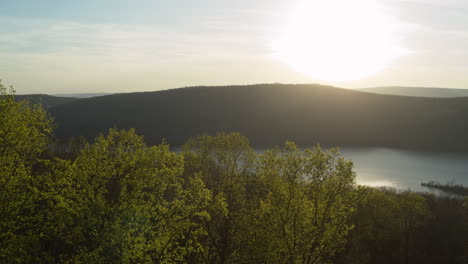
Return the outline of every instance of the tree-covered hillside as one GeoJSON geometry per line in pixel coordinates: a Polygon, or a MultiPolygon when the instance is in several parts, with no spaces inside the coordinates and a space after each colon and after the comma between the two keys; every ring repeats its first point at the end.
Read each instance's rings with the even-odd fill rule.
{"type": "Polygon", "coordinates": [[[468,97],[468,89],[459,89],[443,88],[421,87],[415,87],[393,86],[389,86],[385,87],[376,87],[360,89],[357,90],[362,91],[379,94],[397,95],[406,96],[429,97],[436,98],[447,98],[464,97],[468,97]]]}
{"type": "Polygon", "coordinates": [[[60,97],[43,94],[29,94],[27,95],[16,95],[16,100],[26,100],[33,104],[39,104],[41,105],[45,108],[49,108],[63,104],[69,103],[74,101],[79,100],[79,98],[69,97],[60,97]]]}
{"type": "Polygon", "coordinates": [[[428,151],[468,151],[468,98],[423,98],[381,95],[317,85],[293,85],[267,84],[261,85],[214,87],[195,87],[153,92],[121,94],[86,99],[54,107],[50,109],[58,126],[57,135],[61,138],[69,138],[73,136],[84,136],[90,139],[112,127],[125,129],[136,128],[150,144],[158,144],[163,138],[173,145],[182,145],[188,138],[201,133],[213,134],[219,131],[231,132],[235,131],[247,136],[255,147],[267,147],[281,144],[286,140],[292,140],[301,145],[313,145],[317,143],[328,146],[357,147],[380,147],[401,148],[428,151]]]}
{"type": "Polygon", "coordinates": [[[468,263],[468,200],[456,199],[356,186],[353,163],[341,157],[337,149],[325,150],[319,147],[300,149],[292,142],[286,142],[282,148],[271,149],[259,154],[252,149],[247,138],[237,133],[218,133],[214,136],[200,135],[188,140],[179,153],[171,152],[167,143],[149,147],[134,130],[109,130],[90,143],[82,142],[70,153],[55,152],[50,148],[53,123],[49,115],[40,107],[24,101],[16,102],[0,83],[0,263],[121,263],[282,264],[367,263],[371,264],[402,263],[468,263]]]}

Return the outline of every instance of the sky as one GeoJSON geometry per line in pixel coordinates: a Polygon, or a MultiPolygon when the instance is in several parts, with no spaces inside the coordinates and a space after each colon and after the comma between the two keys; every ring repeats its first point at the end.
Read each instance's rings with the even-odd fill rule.
{"type": "Polygon", "coordinates": [[[378,5],[379,12],[367,8],[371,0],[349,6],[359,0],[334,0],[333,4],[325,6],[328,0],[199,0],[195,1],[165,0],[0,0],[0,78],[3,84],[15,86],[18,94],[39,93],[52,94],[151,91],[197,85],[224,85],[266,83],[317,83],[347,88],[361,88],[379,86],[404,86],[468,88],[468,0],[374,0],[372,4],[378,5]],[[350,23],[353,27],[351,31],[345,25],[350,23]],[[359,22],[359,17],[367,18],[359,22]]]}

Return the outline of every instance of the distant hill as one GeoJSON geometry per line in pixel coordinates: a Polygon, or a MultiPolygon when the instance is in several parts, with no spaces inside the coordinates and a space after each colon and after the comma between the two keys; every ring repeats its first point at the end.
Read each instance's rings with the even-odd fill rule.
{"type": "Polygon", "coordinates": [[[43,105],[44,108],[48,108],[71,102],[78,100],[79,100],[79,98],[67,97],[60,97],[43,94],[31,94],[27,95],[15,95],[15,99],[18,100],[25,100],[29,101],[34,104],[39,104],[43,105]]]}
{"type": "Polygon", "coordinates": [[[461,89],[439,88],[417,87],[388,86],[390,87],[381,87],[358,89],[360,91],[375,93],[379,94],[398,95],[406,96],[429,97],[441,98],[460,97],[468,97],[468,89],[461,89]]]}
{"type": "Polygon", "coordinates": [[[53,96],[62,97],[66,97],[83,98],[88,98],[101,96],[110,95],[113,93],[78,93],[76,94],[54,94],[53,96]]]}
{"type": "Polygon", "coordinates": [[[194,87],[152,92],[120,94],[83,99],[53,107],[49,109],[58,125],[57,134],[59,138],[68,138],[74,136],[83,136],[93,139],[98,133],[105,132],[111,127],[126,128],[136,128],[150,144],[158,144],[164,138],[172,145],[176,146],[184,143],[188,138],[201,133],[213,134],[218,131],[236,131],[248,137],[256,147],[268,147],[281,144],[286,140],[292,140],[301,145],[312,145],[319,142],[326,146],[357,147],[379,147],[400,148],[427,151],[439,151],[468,152],[468,98],[425,98],[381,95],[318,85],[291,85],[272,84],[264,85],[216,87],[194,87]]]}
{"type": "Polygon", "coordinates": [[[108,95],[111,95],[111,93],[82,93],[78,94],[59,94],[55,95],[39,94],[35,94],[15,95],[16,100],[27,100],[34,104],[43,104],[44,108],[48,108],[75,101],[85,98],[89,98],[108,95]]]}

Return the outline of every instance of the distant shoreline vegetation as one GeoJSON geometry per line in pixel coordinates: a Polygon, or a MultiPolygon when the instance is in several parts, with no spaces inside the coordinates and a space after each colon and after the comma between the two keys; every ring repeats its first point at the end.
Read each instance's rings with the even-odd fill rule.
{"type": "Polygon", "coordinates": [[[468,196],[468,187],[462,186],[464,185],[449,183],[445,184],[441,184],[437,182],[431,181],[429,182],[423,182],[422,181],[421,186],[429,188],[438,189],[448,193],[450,193],[464,196],[468,196]]]}

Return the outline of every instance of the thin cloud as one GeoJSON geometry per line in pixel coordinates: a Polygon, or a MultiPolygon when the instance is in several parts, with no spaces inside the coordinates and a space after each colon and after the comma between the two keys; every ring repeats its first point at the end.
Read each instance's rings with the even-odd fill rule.
{"type": "MultiPolygon", "coordinates": [[[[158,83],[160,88],[171,88],[178,85],[188,85],[196,83],[204,83],[200,80],[218,79],[211,75],[221,67],[230,67],[234,63],[241,65],[249,63],[253,60],[258,60],[261,55],[262,40],[246,37],[253,34],[241,34],[242,30],[236,32],[232,30],[217,30],[215,35],[209,27],[203,32],[182,31],[161,26],[109,24],[91,24],[63,21],[33,21],[29,24],[24,21],[0,18],[1,23],[7,21],[6,27],[16,28],[7,32],[2,32],[3,36],[0,40],[0,59],[3,63],[1,67],[3,78],[8,78],[17,86],[24,89],[34,86],[40,89],[79,89],[80,87],[101,86],[112,87],[113,91],[126,89],[121,79],[131,79],[138,80],[140,86],[152,86],[158,83]],[[28,76],[27,80],[20,76],[28,76]]],[[[228,70],[224,75],[230,75],[228,70]]],[[[60,90],[54,92],[66,92],[60,90]]]]}
{"type": "Polygon", "coordinates": [[[226,56],[230,57],[234,54],[242,54],[242,44],[252,44],[252,39],[221,32],[217,34],[186,32],[178,31],[162,27],[143,25],[97,24],[87,24],[72,22],[47,22],[37,27],[33,25],[26,29],[14,32],[3,32],[0,42],[3,52],[25,54],[33,52],[39,54],[51,54],[69,51],[73,51],[75,54],[108,57],[123,57],[136,60],[145,59],[169,59],[173,60],[184,59],[204,58],[226,56]]]}

